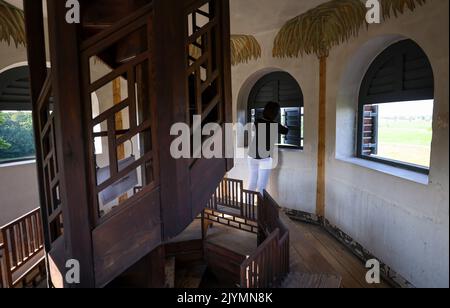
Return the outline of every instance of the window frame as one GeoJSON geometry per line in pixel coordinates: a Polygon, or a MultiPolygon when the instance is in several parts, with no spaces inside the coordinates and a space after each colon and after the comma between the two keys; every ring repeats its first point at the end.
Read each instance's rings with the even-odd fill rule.
{"type": "MultiPolygon", "coordinates": [[[[379,55],[374,60],[367,71],[361,85],[359,97],[357,121],[357,143],[356,157],[362,159],[391,166],[402,169],[428,175],[430,174],[430,168],[387,158],[382,158],[365,155],[363,151],[364,110],[365,106],[370,105],[377,105],[412,101],[429,100],[434,100],[434,76],[430,61],[424,51],[414,41],[407,39],[394,44],[388,47],[379,55]],[[431,70],[432,87],[428,87],[424,84],[416,89],[405,89],[403,84],[405,75],[405,57],[407,53],[411,53],[422,56],[422,60],[427,62],[427,69],[431,70]],[[370,93],[372,82],[376,77],[377,73],[382,69],[387,62],[393,60],[394,64],[390,68],[394,77],[393,90],[385,93],[372,95],[370,93]]],[[[431,82],[429,79],[425,81],[431,82]]]]}
{"type": "MultiPolygon", "coordinates": [[[[11,68],[6,70],[0,74],[0,98],[3,96],[3,92],[8,89],[11,83],[19,81],[24,83],[25,79],[29,81],[29,68],[26,64],[11,68]]],[[[16,102],[11,101],[11,102],[4,101],[0,99],[0,108],[0,112],[33,112],[32,107],[31,96],[21,96],[21,100],[16,102]]],[[[36,149],[33,156],[20,158],[12,158],[8,160],[0,161],[0,166],[14,164],[36,160],[36,149]]]]}
{"type": "MultiPolygon", "coordinates": [[[[14,158],[7,160],[1,161],[0,159],[0,167],[6,165],[14,164],[19,163],[31,161],[35,161],[36,159],[36,148],[33,156],[26,157],[20,158],[14,158]]],[[[21,112],[28,112],[32,113],[32,110],[25,110],[27,109],[19,110],[14,110],[2,109],[0,112],[8,111],[21,112]]],[[[33,133],[34,135],[34,130],[33,133]]]]}
{"type": "MultiPolygon", "coordinates": [[[[280,149],[289,149],[302,151],[304,148],[304,142],[305,140],[302,128],[304,124],[304,109],[305,111],[304,102],[304,98],[302,90],[297,80],[293,76],[286,72],[278,71],[267,74],[258,80],[251,90],[248,101],[247,108],[247,123],[252,123],[252,110],[257,110],[265,107],[256,102],[257,97],[263,87],[272,82],[278,82],[274,90],[272,101],[279,103],[282,109],[295,108],[299,108],[299,119],[300,123],[299,127],[300,135],[300,146],[284,144],[277,145],[280,149]],[[292,83],[293,87],[295,84],[295,90],[298,91],[299,98],[299,102],[288,101],[282,101],[279,96],[279,87],[281,81],[292,83]],[[303,140],[303,146],[301,145],[303,140]]],[[[279,139],[281,144],[281,133],[279,139]]]]}

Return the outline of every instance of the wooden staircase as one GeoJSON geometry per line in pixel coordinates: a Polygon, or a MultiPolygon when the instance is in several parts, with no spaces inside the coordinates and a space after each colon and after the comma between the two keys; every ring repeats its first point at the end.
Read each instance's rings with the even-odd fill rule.
{"type": "MultiPolygon", "coordinates": [[[[82,10],[82,33],[81,38],[86,41],[109,29],[113,26],[118,23],[124,18],[133,14],[146,5],[150,1],[142,0],[99,0],[95,1],[89,0],[82,0],[80,3],[82,10]]],[[[116,68],[120,65],[134,58],[145,51],[146,41],[146,32],[144,28],[135,33],[120,40],[115,46],[111,46],[99,53],[98,57],[106,64],[112,68],[116,68]]]]}
{"type": "Polygon", "coordinates": [[[67,10],[63,0],[47,0],[48,33],[50,49],[51,72],[47,72],[43,8],[43,0],[24,0],[30,73],[41,209],[47,259],[52,274],[50,278],[54,287],[104,287],[126,274],[128,278],[137,277],[148,285],[159,286],[164,283],[164,274],[157,268],[164,268],[166,255],[160,250],[166,242],[180,233],[203,211],[208,200],[227,171],[233,167],[233,161],[226,159],[173,159],[168,150],[175,137],[169,135],[172,124],[182,122],[191,124],[191,115],[202,115],[202,125],[213,123],[223,125],[231,121],[231,83],[229,0],[81,0],[81,24],[68,24],[65,19],[67,10]],[[100,113],[95,115],[92,96],[119,79],[124,95],[119,102],[101,102],[100,113]],[[71,285],[64,281],[65,264],[68,259],[77,259],[81,265],[81,284],[71,285]],[[135,174],[139,183],[115,199],[106,212],[105,197],[135,174]],[[106,139],[107,148],[103,153],[109,164],[99,167],[94,145],[97,138],[106,139]],[[140,266],[150,266],[151,279],[142,279],[134,269],[140,266]],[[137,146],[134,153],[119,154],[119,148],[130,143],[137,146]],[[108,69],[99,76],[94,74],[96,61],[102,61],[108,69]],[[121,129],[117,124],[117,114],[129,117],[123,121],[129,126],[121,129]],[[190,51],[195,44],[200,58],[193,58],[190,51]]]}

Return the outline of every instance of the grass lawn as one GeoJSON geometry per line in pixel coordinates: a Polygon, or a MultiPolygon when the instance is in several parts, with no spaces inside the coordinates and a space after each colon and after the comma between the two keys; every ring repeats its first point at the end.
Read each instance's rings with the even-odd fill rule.
{"type": "Polygon", "coordinates": [[[432,132],[432,122],[428,121],[414,120],[415,121],[401,120],[390,120],[380,119],[379,126],[379,141],[378,156],[401,161],[422,166],[429,167],[430,163],[432,132]]]}

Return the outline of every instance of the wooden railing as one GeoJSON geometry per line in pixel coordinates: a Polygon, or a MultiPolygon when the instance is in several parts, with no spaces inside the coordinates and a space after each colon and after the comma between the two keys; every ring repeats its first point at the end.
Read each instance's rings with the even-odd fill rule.
{"type": "Polygon", "coordinates": [[[0,282],[2,287],[12,287],[16,285],[20,279],[41,262],[43,256],[44,244],[40,212],[40,208],[29,213],[5,226],[0,229],[3,241],[0,245],[0,282]]]}
{"type": "Polygon", "coordinates": [[[258,205],[260,202],[260,195],[259,193],[243,189],[243,181],[239,180],[224,178],[207,204],[207,208],[204,212],[203,218],[207,221],[214,223],[218,223],[244,231],[258,234],[258,229],[257,217],[258,213],[258,205]]]}
{"type": "Polygon", "coordinates": [[[225,178],[221,183],[207,205],[208,209],[217,211],[222,208],[233,210],[235,210],[236,216],[253,221],[257,221],[257,207],[259,202],[260,196],[257,192],[246,190],[243,187],[243,181],[239,180],[225,178]]]}
{"type": "Polygon", "coordinates": [[[207,205],[207,208],[202,216],[205,221],[212,221],[245,231],[258,234],[258,249],[242,263],[240,269],[240,287],[245,288],[271,288],[280,286],[284,279],[288,275],[290,262],[289,255],[290,244],[289,231],[280,219],[279,214],[280,207],[272,197],[265,191],[263,196],[256,192],[243,189],[243,181],[225,178],[221,183],[207,205]]]}
{"type": "Polygon", "coordinates": [[[279,217],[279,206],[267,192],[265,192],[262,204],[258,208],[258,226],[260,231],[260,235],[266,238],[255,252],[241,265],[241,279],[240,286],[243,288],[271,288],[278,287],[289,273],[289,263],[290,265],[289,252],[290,247],[289,238],[289,231],[282,222],[279,217]]]}
{"type": "Polygon", "coordinates": [[[259,193],[247,190],[243,190],[242,193],[243,197],[240,210],[241,210],[241,215],[246,218],[250,220],[257,221],[257,217],[258,209],[257,205],[258,205],[260,197],[259,193]]]}
{"type": "Polygon", "coordinates": [[[5,287],[6,277],[4,277],[4,268],[6,268],[5,260],[4,255],[4,244],[1,240],[1,237],[0,240],[0,288],[4,288],[5,287]]]}
{"type": "Polygon", "coordinates": [[[267,236],[281,226],[282,231],[286,229],[282,224],[279,218],[279,213],[280,207],[274,199],[265,191],[262,200],[262,206],[258,207],[258,223],[259,227],[267,236]]]}

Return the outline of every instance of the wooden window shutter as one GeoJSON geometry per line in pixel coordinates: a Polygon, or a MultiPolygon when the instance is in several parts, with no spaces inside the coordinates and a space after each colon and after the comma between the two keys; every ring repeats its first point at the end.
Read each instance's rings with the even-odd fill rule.
{"type": "Polygon", "coordinates": [[[292,146],[301,147],[301,115],[300,108],[290,108],[286,110],[283,116],[283,125],[289,128],[289,132],[285,139],[285,143],[292,146]]]}
{"type": "Polygon", "coordinates": [[[362,154],[367,156],[374,155],[378,155],[378,115],[379,115],[378,111],[379,107],[376,105],[365,105],[364,108],[363,123],[363,127],[362,154]]]}
{"type": "Polygon", "coordinates": [[[252,123],[255,123],[257,119],[259,119],[263,117],[264,109],[265,108],[260,108],[256,109],[252,109],[251,120],[252,123]]]}

